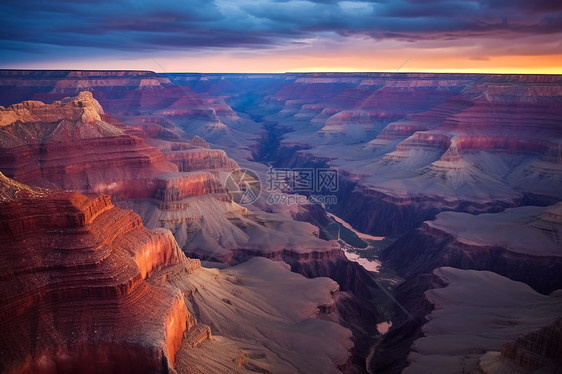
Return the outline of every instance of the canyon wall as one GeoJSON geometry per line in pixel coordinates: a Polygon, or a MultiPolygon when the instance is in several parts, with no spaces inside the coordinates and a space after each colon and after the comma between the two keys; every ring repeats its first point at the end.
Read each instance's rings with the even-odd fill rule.
{"type": "Polygon", "coordinates": [[[188,275],[200,266],[200,261],[187,259],[168,230],[147,230],[137,214],[115,208],[107,196],[87,197],[74,192],[47,190],[27,187],[0,174],[2,263],[1,326],[2,331],[0,368],[4,372],[24,373],[31,372],[53,373],[76,372],[94,372],[97,367],[109,371],[167,372],[173,368],[176,354],[185,332],[197,323],[187,308],[181,290],[162,281],[159,272],[172,267],[188,275]]]}
{"type": "Polygon", "coordinates": [[[452,212],[440,213],[435,221],[427,221],[419,228],[404,236],[387,249],[383,257],[385,264],[399,271],[406,279],[430,271],[441,266],[449,266],[464,269],[489,270],[511,279],[525,283],[542,293],[547,294],[562,287],[562,253],[560,249],[560,235],[562,231],[561,204],[548,207],[528,207],[510,208],[503,212],[474,215],[452,212]]]}

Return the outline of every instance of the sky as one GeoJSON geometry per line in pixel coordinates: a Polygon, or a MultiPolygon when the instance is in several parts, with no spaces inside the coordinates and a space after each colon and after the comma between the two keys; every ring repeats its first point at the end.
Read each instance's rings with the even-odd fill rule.
{"type": "Polygon", "coordinates": [[[29,69],[130,69],[163,72],[241,72],[348,71],[404,71],[523,73],[562,73],[562,0],[373,0],[355,1],[323,0],[86,0],[0,0],[0,68],[29,69]]]}

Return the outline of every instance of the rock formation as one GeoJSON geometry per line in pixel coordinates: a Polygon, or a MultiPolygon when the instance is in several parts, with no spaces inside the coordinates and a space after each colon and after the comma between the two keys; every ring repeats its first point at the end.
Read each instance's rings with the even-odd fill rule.
{"type": "Polygon", "coordinates": [[[1,208],[2,273],[1,318],[0,368],[4,372],[93,372],[96,367],[108,371],[166,372],[173,367],[184,333],[197,323],[184,302],[183,291],[165,281],[167,273],[181,273],[186,276],[200,266],[199,260],[186,259],[168,230],[146,230],[137,214],[115,208],[107,196],[87,197],[74,192],[45,190],[27,187],[0,174],[1,208]]]}
{"type": "Polygon", "coordinates": [[[147,146],[142,139],[128,135],[121,129],[102,120],[103,110],[90,92],[84,91],[74,98],[70,98],[51,104],[34,101],[13,105],[6,109],[0,108],[1,125],[0,130],[1,153],[0,168],[5,174],[22,182],[45,187],[54,187],[86,191],[123,188],[123,183],[128,180],[141,180],[157,173],[177,171],[177,167],[164,159],[163,155],[154,148],[147,146]]]}
{"type": "MultiPolygon", "coordinates": [[[[439,268],[432,273],[443,283],[443,288],[435,288],[426,292],[426,300],[433,307],[422,329],[423,336],[415,341],[408,356],[409,366],[401,373],[444,373],[475,372],[484,360],[490,366],[490,359],[503,350],[503,355],[509,357],[518,357],[522,362],[524,355],[523,347],[530,347],[536,333],[525,333],[549,324],[560,316],[561,296],[559,292],[547,296],[539,294],[524,284],[512,281],[491,272],[463,270],[451,268],[439,268]],[[524,333],[523,337],[516,340],[519,344],[519,350],[515,349],[509,341],[524,333]]],[[[543,337],[549,341],[533,346],[546,358],[557,359],[561,357],[554,352],[559,347],[554,336],[550,337],[550,333],[559,334],[554,324],[543,337]]],[[[534,368],[542,367],[540,360],[534,368]]],[[[529,350],[527,357],[532,356],[529,350]]],[[[514,370],[502,372],[518,372],[514,370]]],[[[484,371],[490,373],[496,371],[484,371]]]]}
{"type": "MultiPolygon", "coordinates": [[[[290,263],[294,270],[309,276],[331,276],[343,282],[346,277],[338,275],[336,269],[347,269],[343,273],[354,272],[337,244],[317,238],[317,228],[277,214],[249,210],[231,201],[222,181],[239,166],[221,150],[210,149],[207,143],[200,138],[186,140],[173,124],[151,117],[136,116],[131,119],[131,126],[124,125],[112,115],[106,114],[90,92],[84,91],[76,97],[49,104],[34,101],[13,105],[0,111],[3,125],[0,129],[0,156],[0,170],[19,181],[39,186],[108,194],[122,207],[132,209],[140,215],[148,228],[169,228],[184,251],[200,258],[236,263],[258,255],[290,263]]],[[[345,290],[350,290],[356,279],[342,283],[345,290]]]]}
{"type": "Polygon", "coordinates": [[[167,229],[150,230],[144,227],[137,214],[114,207],[107,195],[87,196],[68,191],[54,191],[23,185],[0,174],[0,241],[2,245],[0,309],[0,370],[7,373],[134,372],[190,373],[214,370],[224,372],[244,372],[268,369],[272,372],[336,372],[347,367],[352,346],[350,331],[333,322],[338,320],[335,304],[339,287],[334,281],[324,278],[309,280],[267,259],[254,260],[224,271],[200,268],[200,261],[186,258],[167,229]],[[293,295],[288,302],[285,294],[293,295]]]}
{"type": "Polygon", "coordinates": [[[432,270],[441,266],[449,266],[465,269],[488,270],[527,284],[543,294],[562,288],[562,259],[561,242],[562,224],[561,203],[548,207],[528,207],[510,208],[503,212],[472,215],[467,213],[449,212],[439,213],[435,221],[427,221],[419,228],[404,236],[391,247],[387,249],[384,257],[386,265],[397,269],[404,277],[409,278],[432,270]],[[404,258],[410,259],[405,263],[404,258]]]}
{"type": "Polygon", "coordinates": [[[552,323],[539,329],[528,332],[518,337],[515,341],[504,344],[501,355],[504,359],[501,365],[493,365],[496,367],[490,368],[490,360],[481,359],[481,369],[486,373],[500,373],[505,367],[509,365],[512,371],[518,370],[524,372],[532,372],[540,369],[547,371],[556,372],[562,365],[562,316],[552,323]],[[505,364],[506,360],[512,361],[513,365],[505,364]],[[486,368],[482,368],[483,364],[486,368]]]}

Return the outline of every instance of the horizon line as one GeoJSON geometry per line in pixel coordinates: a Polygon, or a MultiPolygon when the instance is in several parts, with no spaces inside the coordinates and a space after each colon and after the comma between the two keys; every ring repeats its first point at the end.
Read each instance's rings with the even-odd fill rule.
{"type": "Polygon", "coordinates": [[[217,71],[209,72],[187,71],[174,71],[170,72],[147,69],[117,69],[113,68],[107,69],[92,69],[52,68],[39,69],[19,68],[6,68],[0,67],[0,71],[59,71],[57,72],[70,71],[99,72],[149,72],[159,74],[197,74],[201,75],[210,74],[221,74],[225,75],[229,74],[234,75],[241,74],[264,75],[304,74],[459,74],[482,75],[562,75],[562,68],[560,72],[520,72],[516,71],[512,72],[501,72],[492,70],[488,71],[471,71],[450,69],[424,70],[403,70],[399,71],[393,70],[371,70],[373,71],[364,70],[300,70],[280,72],[223,72],[217,71]]]}

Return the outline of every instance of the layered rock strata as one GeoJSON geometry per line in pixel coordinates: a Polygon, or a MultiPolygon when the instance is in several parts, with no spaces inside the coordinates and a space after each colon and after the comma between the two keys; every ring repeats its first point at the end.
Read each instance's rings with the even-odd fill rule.
{"type": "Polygon", "coordinates": [[[188,275],[200,266],[200,261],[187,259],[168,230],[146,230],[137,214],[115,208],[107,196],[87,197],[74,192],[52,191],[27,187],[0,174],[0,239],[2,243],[1,318],[0,366],[3,372],[25,373],[30,372],[58,373],[63,372],[93,372],[97,370],[128,372],[173,372],[176,354],[182,342],[183,334],[197,323],[186,307],[183,291],[165,281],[160,272],[171,271],[188,275]]]}

